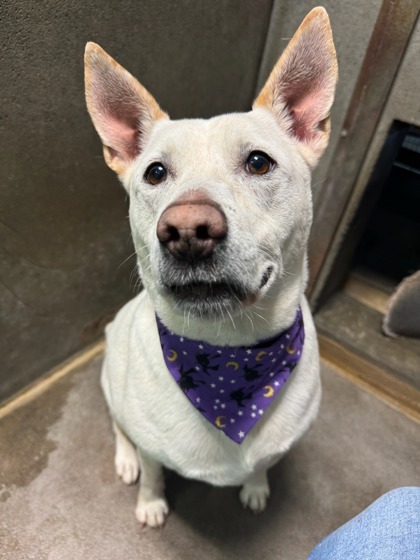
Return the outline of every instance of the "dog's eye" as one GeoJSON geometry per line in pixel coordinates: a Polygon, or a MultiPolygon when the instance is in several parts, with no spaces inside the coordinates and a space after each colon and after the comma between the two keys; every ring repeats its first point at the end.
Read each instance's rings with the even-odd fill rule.
{"type": "Polygon", "coordinates": [[[256,174],[261,175],[266,174],[272,168],[273,162],[271,158],[266,154],[262,152],[252,152],[249,156],[246,163],[246,167],[248,171],[252,174],[256,174]]]}
{"type": "Polygon", "coordinates": [[[145,175],[146,180],[152,185],[156,185],[164,181],[167,175],[167,172],[164,166],[160,163],[153,163],[147,168],[145,175]]]}

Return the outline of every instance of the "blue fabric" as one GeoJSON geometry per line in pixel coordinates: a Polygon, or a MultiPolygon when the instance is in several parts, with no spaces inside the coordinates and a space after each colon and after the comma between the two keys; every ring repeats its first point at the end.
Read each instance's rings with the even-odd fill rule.
{"type": "Polygon", "coordinates": [[[309,555],[307,560],[420,560],[420,487],[407,487],[394,490],[386,494],[377,500],[364,511],[331,534],[318,544],[309,555]]]}

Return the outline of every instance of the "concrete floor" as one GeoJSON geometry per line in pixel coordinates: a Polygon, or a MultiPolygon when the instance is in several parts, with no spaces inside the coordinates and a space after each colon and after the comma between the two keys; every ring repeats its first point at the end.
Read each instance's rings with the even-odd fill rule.
{"type": "Polygon", "coordinates": [[[167,472],[167,493],[172,511],[164,530],[140,529],[134,515],[137,487],[126,487],[113,472],[113,435],[98,384],[100,361],[97,357],[86,367],[61,379],[35,400],[5,417],[0,424],[0,558],[15,559],[57,560],[178,559],[222,560],[250,559],[303,560],[317,541],[354,515],[387,490],[404,485],[420,485],[420,426],[323,366],[324,397],[319,418],[307,435],[270,474],[272,496],[267,511],[257,517],[241,508],[236,488],[215,488],[199,482],[184,480],[173,473],[167,472]]]}

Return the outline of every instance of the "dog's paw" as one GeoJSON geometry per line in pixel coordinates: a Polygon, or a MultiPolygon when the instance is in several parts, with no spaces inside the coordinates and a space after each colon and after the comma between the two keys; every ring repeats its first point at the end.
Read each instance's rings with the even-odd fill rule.
{"type": "Polygon", "coordinates": [[[258,485],[252,484],[244,484],[240,492],[240,500],[244,508],[248,508],[255,513],[259,513],[263,511],[266,507],[270,492],[269,488],[268,483],[258,485]]]}
{"type": "Polygon", "coordinates": [[[142,526],[146,525],[150,527],[158,528],[163,526],[170,510],[167,503],[164,498],[156,498],[152,500],[146,500],[140,497],[135,512],[138,520],[142,526]]]}
{"type": "Polygon", "coordinates": [[[139,461],[135,449],[130,446],[120,445],[117,450],[115,457],[115,466],[117,474],[123,481],[127,485],[133,484],[138,479],[139,473],[139,461]]]}

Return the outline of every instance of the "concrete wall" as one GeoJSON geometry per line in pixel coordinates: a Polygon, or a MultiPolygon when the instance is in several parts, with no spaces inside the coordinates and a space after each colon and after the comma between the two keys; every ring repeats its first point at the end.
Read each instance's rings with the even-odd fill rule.
{"type": "MultiPolygon", "coordinates": [[[[149,0],[106,3],[99,0],[60,0],[38,3],[21,0],[0,5],[1,34],[3,49],[0,55],[2,106],[0,125],[1,148],[0,153],[1,186],[0,193],[0,292],[1,322],[0,353],[2,357],[0,398],[6,398],[73,353],[99,336],[109,314],[135,293],[135,279],[129,280],[135,260],[124,261],[132,252],[127,216],[127,199],[113,174],[103,163],[101,146],[85,110],[83,90],[83,52],[86,41],[93,39],[142,81],[172,117],[205,117],[230,111],[248,110],[256,93],[277,58],[307,12],[318,3],[313,1],[261,0],[257,2],[232,0],[149,0]]],[[[328,0],[322,3],[330,13],[340,65],[340,81],[333,116],[332,154],[378,11],[380,0],[369,2],[328,0]]],[[[330,161],[327,153],[315,177],[315,183],[322,181],[330,161]]]]}
{"type": "Polygon", "coordinates": [[[18,0],[0,3],[2,51],[0,55],[1,73],[0,167],[1,173],[0,206],[0,258],[1,360],[0,399],[9,396],[62,360],[99,336],[107,314],[134,295],[134,280],[129,281],[134,260],[121,264],[133,252],[128,226],[126,197],[113,174],[103,163],[101,145],[85,109],[83,86],[83,52],[86,41],[95,40],[144,83],[172,116],[208,116],[223,112],[249,109],[253,98],[273,1],[259,0],[257,11],[253,2],[242,3],[239,10],[236,0],[164,0],[124,0],[117,2],[62,0],[39,2],[18,0]]]}

